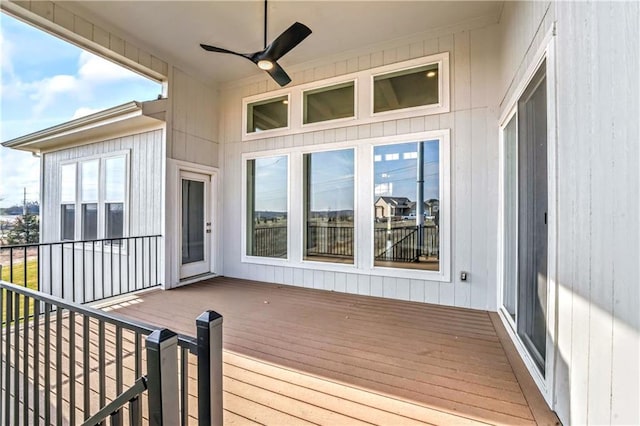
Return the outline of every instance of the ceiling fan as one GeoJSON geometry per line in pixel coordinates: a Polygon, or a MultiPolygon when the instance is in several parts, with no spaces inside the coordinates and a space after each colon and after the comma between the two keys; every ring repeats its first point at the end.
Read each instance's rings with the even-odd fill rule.
{"type": "Polygon", "coordinates": [[[222,48],[204,44],[199,44],[203,49],[211,52],[226,53],[236,55],[247,59],[257,65],[260,69],[266,71],[281,87],[286,85],[292,80],[276,61],[295,47],[313,32],[302,23],[296,22],[276,38],[271,44],[267,46],[267,0],[264,1],[264,49],[254,53],[240,53],[222,48]]]}

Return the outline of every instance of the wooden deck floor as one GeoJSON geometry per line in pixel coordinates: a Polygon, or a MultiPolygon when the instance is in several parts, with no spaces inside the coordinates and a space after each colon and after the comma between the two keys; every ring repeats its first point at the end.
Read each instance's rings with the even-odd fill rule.
{"type": "Polygon", "coordinates": [[[169,291],[154,291],[138,295],[132,300],[105,308],[125,316],[167,327],[184,334],[193,334],[195,317],[211,308],[224,315],[224,390],[225,424],[270,424],[274,425],[311,424],[347,425],[356,424],[406,425],[431,424],[557,424],[557,417],[547,407],[517,354],[496,314],[486,312],[421,304],[225,278],[217,278],[169,291]]]}

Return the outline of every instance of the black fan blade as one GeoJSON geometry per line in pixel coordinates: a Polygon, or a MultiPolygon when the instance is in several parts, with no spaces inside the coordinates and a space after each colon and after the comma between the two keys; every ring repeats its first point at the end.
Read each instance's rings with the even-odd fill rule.
{"type": "Polygon", "coordinates": [[[312,32],[306,25],[296,22],[292,25],[273,41],[265,50],[261,58],[268,59],[275,62],[291,50],[312,33],[312,32]]]}
{"type": "Polygon", "coordinates": [[[277,62],[273,62],[274,67],[269,70],[265,71],[282,87],[286,86],[287,84],[291,82],[290,78],[287,74],[277,62]]]}
{"type": "Polygon", "coordinates": [[[217,47],[209,45],[204,44],[200,44],[201,48],[202,48],[207,51],[221,53],[233,54],[234,55],[243,57],[250,60],[252,55],[244,54],[217,47]]]}

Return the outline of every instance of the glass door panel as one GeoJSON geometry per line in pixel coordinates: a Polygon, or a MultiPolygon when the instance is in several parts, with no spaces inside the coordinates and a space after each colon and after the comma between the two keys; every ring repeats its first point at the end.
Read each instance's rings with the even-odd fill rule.
{"type": "Polygon", "coordinates": [[[182,179],[182,264],[185,264],[204,260],[204,242],[205,238],[204,221],[204,182],[182,179]]]}
{"type": "Polygon", "coordinates": [[[180,278],[186,278],[210,272],[210,259],[211,221],[209,215],[209,196],[210,176],[186,172],[181,172],[179,189],[180,193],[180,224],[181,234],[180,257],[181,264],[180,271],[180,278]]]}

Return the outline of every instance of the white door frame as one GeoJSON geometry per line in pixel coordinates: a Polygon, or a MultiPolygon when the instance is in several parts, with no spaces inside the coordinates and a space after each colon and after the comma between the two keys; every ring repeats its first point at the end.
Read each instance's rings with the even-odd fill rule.
{"type": "Polygon", "coordinates": [[[211,226],[211,232],[208,236],[209,242],[209,254],[210,260],[209,273],[213,275],[220,273],[221,262],[219,258],[220,246],[221,219],[219,197],[219,189],[220,173],[218,168],[198,164],[174,159],[168,159],[168,166],[167,211],[171,215],[167,217],[167,234],[171,234],[167,240],[168,248],[167,252],[170,253],[168,264],[170,283],[166,288],[173,288],[196,281],[201,277],[194,280],[180,280],[181,258],[181,191],[181,172],[188,172],[211,176],[208,195],[211,226]]]}
{"type": "Polygon", "coordinates": [[[505,327],[528,370],[549,406],[554,408],[554,377],[558,353],[557,338],[557,210],[557,123],[555,24],[546,34],[524,76],[506,103],[499,121],[499,174],[498,255],[498,284],[497,301],[498,311],[505,327]],[[515,330],[515,325],[503,304],[504,272],[504,208],[505,198],[503,182],[504,178],[504,150],[503,129],[514,114],[517,102],[544,60],[546,60],[547,100],[547,174],[548,203],[547,270],[547,330],[545,374],[541,374],[515,330]]]}
{"type": "Polygon", "coordinates": [[[211,207],[212,203],[210,197],[211,175],[180,170],[180,182],[178,190],[179,205],[180,207],[178,221],[181,225],[179,249],[179,259],[183,259],[184,225],[184,197],[182,186],[185,180],[193,182],[199,182],[203,184],[203,200],[202,209],[203,221],[198,228],[202,231],[203,247],[203,253],[202,260],[191,262],[185,265],[181,260],[180,271],[180,280],[188,279],[195,276],[199,276],[210,272],[211,258],[210,254],[212,242],[208,234],[212,233],[211,228],[212,224],[211,215],[211,207]]]}

